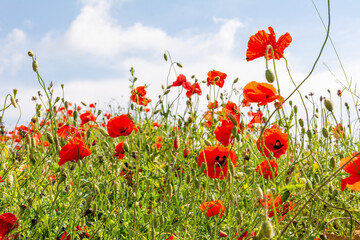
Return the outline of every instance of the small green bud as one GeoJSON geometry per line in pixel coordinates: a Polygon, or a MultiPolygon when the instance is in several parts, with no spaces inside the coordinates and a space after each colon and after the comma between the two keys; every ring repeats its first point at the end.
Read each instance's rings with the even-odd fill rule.
{"type": "Polygon", "coordinates": [[[286,202],[290,195],[290,191],[285,191],[282,196],[282,201],[281,199],[282,203],[286,202]]]}
{"type": "Polygon", "coordinates": [[[204,162],[203,162],[200,167],[200,172],[203,173],[204,172],[206,167],[206,163],[204,162]]]}
{"type": "Polygon", "coordinates": [[[335,164],[335,159],[336,158],[332,157],[330,159],[330,166],[333,170],[335,168],[336,162],[335,164]]]}
{"type": "Polygon", "coordinates": [[[328,128],[323,127],[325,128],[322,128],[322,135],[326,138],[330,137],[329,136],[329,133],[327,129],[328,128]]]}
{"type": "Polygon", "coordinates": [[[232,114],[231,113],[227,113],[227,115],[226,115],[233,124],[235,126],[239,125],[238,124],[236,117],[232,114]]]}
{"type": "Polygon", "coordinates": [[[274,230],[272,225],[269,221],[265,221],[262,223],[261,230],[261,234],[268,239],[269,239],[275,236],[274,230]]]}
{"type": "Polygon", "coordinates": [[[204,142],[206,146],[211,146],[212,145],[211,142],[205,139],[204,142]]]}
{"type": "Polygon", "coordinates": [[[309,141],[312,137],[312,132],[309,128],[309,130],[307,130],[307,133],[306,131],[309,141]]]}
{"type": "Polygon", "coordinates": [[[108,137],[109,136],[108,132],[104,129],[100,127],[98,129],[101,134],[105,137],[108,137]]]}
{"type": "Polygon", "coordinates": [[[123,142],[123,146],[125,151],[128,152],[130,151],[130,148],[127,142],[123,142]]]}
{"type": "Polygon", "coordinates": [[[39,65],[37,60],[35,59],[32,64],[33,71],[36,72],[37,72],[38,68],[39,65]]]}
{"type": "Polygon", "coordinates": [[[12,95],[10,98],[11,102],[12,105],[16,108],[17,108],[17,104],[15,99],[12,95]]]}
{"type": "Polygon", "coordinates": [[[78,111],[75,110],[73,113],[73,118],[75,122],[78,120],[79,115],[78,111]]]}
{"type": "Polygon", "coordinates": [[[333,193],[332,191],[331,199],[333,199],[338,195],[339,191],[336,189],[334,189],[333,193]]]}
{"type": "Polygon", "coordinates": [[[266,79],[269,83],[273,83],[275,79],[273,72],[269,69],[266,69],[265,74],[266,79]]]}
{"type": "Polygon", "coordinates": [[[300,127],[304,127],[304,122],[302,118],[301,118],[298,120],[300,127]]]}
{"type": "Polygon", "coordinates": [[[34,52],[31,50],[28,51],[28,56],[33,57],[34,56],[34,52]]]}
{"type": "Polygon", "coordinates": [[[297,105],[294,105],[294,109],[293,107],[294,111],[294,113],[297,114],[298,110],[298,109],[297,105]]]}
{"type": "Polygon", "coordinates": [[[176,63],[178,67],[182,68],[183,67],[182,64],[181,64],[177,62],[178,63],[176,63]]]}
{"type": "Polygon", "coordinates": [[[165,52],[163,56],[165,61],[169,60],[168,59],[167,54],[165,52]]]}
{"type": "Polygon", "coordinates": [[[233,82],[233,84],[236,84],[238,82],[239,78],[236,78],[233,82]]]}

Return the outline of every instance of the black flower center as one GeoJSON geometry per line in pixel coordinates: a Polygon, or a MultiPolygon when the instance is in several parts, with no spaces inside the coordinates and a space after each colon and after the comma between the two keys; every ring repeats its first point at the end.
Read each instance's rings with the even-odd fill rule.
{"type": "Polygon", "coordinates": [[[125,133],[128,128],[127,126],[125,129],[121,130],[120,131],[121,134],[125,133]]]}
{"type": "Polygon", "coordinates": [[[275,145],[272,147],[277,150],[281,149],[281,148],[285,145],[281,144],[280,140],[276,140],[275,145]]]}
{"type": "Polygon", "coordinates": [[[215,156],[217,157],[215,158],[217,162],[218,162],[220,166],[224,166],[226,163],[226,156],[221,156],[223,157],[219,156],[215,156]]]}

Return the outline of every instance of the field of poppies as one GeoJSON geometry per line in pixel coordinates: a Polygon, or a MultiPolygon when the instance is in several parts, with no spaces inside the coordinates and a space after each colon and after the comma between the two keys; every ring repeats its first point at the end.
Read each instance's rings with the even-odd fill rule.
{"type": "MultiPolygon", "coordinates": [[[[37,59],[32,51],[27,52],[32,60],[32,66],[42,90],[34,99],[37,109],[29,124],[7,129],[2,120],[8,108],[18,108],[16,89],[5,97],[0,120],[0,239],[168,239],[329,239],[333,236],[354,238],[353,233],[360,223],[360,171],[358,94],[347,89],[314,100],[311,95],[303,95],[298,89],[308,78],[312,72],[298,85],[294,84],[294,91],[288,96],[281,96],[276,68],[279,61],[287,62],[284,53],[293,40],[289,32],[276,38],[274,29],[270,27],[250,36],[246,56],[247,61],[265,61],[264,79],[257,82],[240,82],[228,79],[227,74],[217,70],[211,70],[201,79],[180,74],[161,89],[158,100],[147,98],[146,86],[138,86],[134,68],[130,70],[129,104],[117,112],[104,112],[93,103],[73,103],[53,94],[53,83],[46,83],[40,76],[37,59]],[[335,109],[331,101],[340,101],[348,118],[343,118],[340,110],[335,109]],[[224,81],[233,81],[231,94],[223,94],[224,81]],[[199,100],[202,96],[208,100],[207,109],[200,109],[199,100]],[[345,94],[351,96],[353,103],[342,103],[345,94]],[[291,99],[296,93],[300,100],[295,104],[291,99]],[[299,109],[307,113],[300,116],[299,109]],[[185,97],[187,102],[179,103],[185,97]],[[242,91],[236,92],[235,87],[242,91]]],[[[164,57],[172,70],[181,71],[182,65],[173,61],[166,51],[164,57]]],[[[327,43],[329,31],[323,44],[327,43]]],[[[319,58],[314,63],[314,69],[319,58]]]]}

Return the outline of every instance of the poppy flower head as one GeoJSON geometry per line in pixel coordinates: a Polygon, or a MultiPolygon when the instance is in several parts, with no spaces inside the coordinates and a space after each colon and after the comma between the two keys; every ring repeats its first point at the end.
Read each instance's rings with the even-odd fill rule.
{"type": "Polygon", "coordinates": [[[198,166],[201,167],[202,163],[205,162],[207,166],[204,171],[204,175],[205,174],[211,178],[224,179],[226,179],[227,175],[228,165],[228,161],[231,161],[236,168],[237,158],[236,153],[232,150],[231,149],[229,153],[229,149],[221,146],[212,147],[214,146],[207,146],[204,151],[200,152],[198,159],[198,166]]]}
{"type": "Polygon", "coordinates": [[[225,80],[227,76],[228,75],[219,71],[213,70],[208,72],[207,83],[208,87],[210,85],[216,85],[222,88],[224,84],[224,80],[225,80]]]}
{"type": "Polygon", "coordinates": [[[229,145],[231,139],[230,139],[232,131],[234,125],[233,124],[230,120],[222,120],[222,122],[221,126],[217,126],[214,131],[215,137],[221,144],[225,146],[225,147],[229,145]]]}
{"type": "Polygon", "coordinates": [[[266,179],[272,179],[273,177],[271,172],[273,171],[274,175],[275,178],[278,174],[277,164],[275,160],[269,160],[270,164],[270,166],[269,166],[267,161],[265,160],[263,160],[260,165],[255,168],[255,171],[259,173],[261,175],[266,179]],[[274,170],[271,170],[272,169],[274,170]]]}
{"type": "Polygon", "coordinates": [[[207,106],[208,109],[214,109],[218,108],[219,104],[218,106],[218,102],[216,99],[214,102],[210,102],[207,106]]]}
{"type": "Polygon", "coordinates": [[[282,155],[286,153],[288,146],[288,136],[287,134],[282,132],[282,130],[278,128],[274,125],[270,129],[266,129],[263,134],[262,138],[257,140],[257,147],[260,152],[264,151],[263,152],[266,157],[269,157],[269,152],[271,151],[272,152],[274,157],[278,158],[282,155]]]}
{"type": "MultiPolygon", "coordinates": [[[[355,157],[343,168],[343,170],[351,175],[346,178],[342,179],[341,186],[341,191],[344,191],[346,187],[352,190],[356,191],[360,191],[360,155],[359,155],[355,157]]],[[[340,164],[340,166],[342,166],[347,162],[354,156],[358,153],[353,153],[351,156],[341,159],[340,164]]]]}
{"type": "Polygon", "coordinates": [[[130,97],[133,102],[139,105],[147,106],[147,104],[151,102],[151,99],[150,99],[146,97],[145,96],[147,92],[145,89],[145,86],[139,86],[131,91],[131,97],[130,97]]]}
{"type": "Polygon", "coordinates": [[[172,87],[180,86],[184,83],[188,81],[187,80],[185,76],[186,75],[180,74],[179,74],[176,80],[176,81],[173,82],[172,87]]]}
{"type": "Polygon", "coordinates": [[[216,216],[220,213],[219,219],[220,218],[224,215],[225,210],[225,206],[223,204],[221,200],[214,200],[216,201],[205,202],[201,203],[200,209],[205,215],[209,217],[216,216]]]}
{"type": "Polygon", "coordinates": [[[243,94],[244,98],[247,103],[257,103],[260,105],[266,105],[266,104],[278,99],[282,102],[283,98],[276,94],[277,92],[275,88],[271,84],[267,83],[259,83],[255,81],[253,81],[249,83],[244,87],[243,94]]]}
{"type": "Polygon", "coordinates": [[[63,146],[59,153],[59,155],[60,159],[58,164],[60,166],[69,161],[74,161],[76,162],[91,154],[91,151],[83,140],[79,138],[75,138],[71,140],[67,144],[63,146]]]}
{"type": "Polygon", "coordinates": [[[292,38],[288,32],[283,35],[276,41],[275,33],[272,27],[268,27],[270,34],[265,32],[265,30],[257,31],[259,32],[252,36],[251,35],[248,45],[246,56],[247,62],[255,59],[261,57],[267,57],[268,60],[272,58],[272,52],[269,48],[268,56],[266,56],[266,50],[269,45],[273,48],[274,52],[274,58],[278,60],[282,58],[284,53],[285,48],[289,46],[292,41],[292,38]]]}
{"type": "Polygon", "coordinates": [[[4,213],[0,215],[0,239],[5,239],[5,238],[13,229],[18,228],[18,220],[16,216],[12,213],[4,213]]]}
{"type": "Polygon", "coordinates": [[[117,159],[123,159],[125,157],[124,152],[125,154],[124,144],[125,143],[121,142],[115,147],[115,152],[117,152],[113,155],[116,156],[119,158],[117,159]]]}
{"type": "Polygon", "coordinates": [[[186,96],[189,98],[194,94],[202,95],[202,91],[198,82],[195,82],[195,83],[191,85],[191,87],[187,89],[186,96]]]}
{"type": "Polygon", "coordinates": [[[110,137],[115,138],[121,136],[126,136],[130,135],[132,131],[136,128],[132,120],[130,120],[127,114],[122,114],[124,115],[117,116],[113,118],[110,119],[107,125],[107,127],[108,133],[110,137]]]}
{"type": "Polygon", "coordinates": [[[94,121],[92,122],[96,121],[96,117],[93,115],[91,111],[86,111],[86,112],[80,115],[81,123],[81,125],[83,125],[89,122],[90,121],[94,121]]]}

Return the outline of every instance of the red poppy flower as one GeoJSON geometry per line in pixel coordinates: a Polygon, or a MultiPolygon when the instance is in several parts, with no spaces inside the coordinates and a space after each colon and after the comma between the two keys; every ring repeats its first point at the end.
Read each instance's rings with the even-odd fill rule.
{"type": "Polygon", "coordinates": [[[216,85],[222,88],[224,84],[224,80],[225,80],[227,76],[228,75],[219,71],[213,70],[214,71],[209,71],[208,74],[207,82],[207,86],[212,85],[216,85]]]}
{"type": "Polygon", "coordinates": [[[237,158],[237,157],[234,151],[232,149],[229,153],[229,149],[221,146],[217,146],[215,147],[211,146],[207,146],[204,151],[200,152],[198,159],[198,166],[201,167],[202,162],[205,162],[207,166],[204,171],[204,175],[205,174],[211,178],[223,179],[227,179],[228,161],[231,161],[236,168],[237,158]]]}
{"type": "Polygon", "coordinates": [[[120,142],[115,148],[115,152],[117,152],[113,155],[116,156],[118,156],[118,159],[123,159],[125,157],[124,152],[125,154],[125,150],[123,144],[124,146],[123,142],[120,142]]]}
{"type": "Polygon", "coordinates": [[[280,98],[281,103],[283,100],[283,98],[276,94],[277,92],[275,88],[270,84],[266,83],[260,83],[253,81],[244,86],[243,95],[247,103],[257,103],[260,105],[264,105],[280,98]]]}
{"type": "Polygon", "coordinates": [[[63,125],[62,127],[58,129],[57,134],[59,136],[63,138],[64,139],[75,136],[79,138],[81,138],[85,136],[84,131],[86,130],[83,128],[75,127],[72,125],[63,125]]]}
{"type": "Polygon", "coordinates": [[[146,93],[145,87],[144,86],[140,86],[131,91],[131,100],[139,105],[148,106],[146,105],[152,101],[149,98],[145,97],[146,93]]]}
{"type": "Polygon", "coordinates": [[[202,95],[202,91],[198,82],[197,82],[193,84],[192,84],[190,88],[187,90],[186,95],[189,98],[194,94],[202,95]]]}
{"type": "Polygon", "coordinates": [[[13,229],[18,228],[18,220],[16,216],[12,213],[4,213],[0,215],[0,239],[5,239],[5,238],[13,229]]]}
{"type": "MultiPolygon", "coordinates": [[[[243,240],[248,239],[248,237],[256,236],[256,232],[251,232],[253,231],[245,230],[247,231],[243,232],[242,236],[241,234],[239,238],[236,239],[238,240],[243,240]]],[[[235,237],[237,237],[237,233],[235,233],[235,237]]]]}
{"type": "MultiPolygon", "coordinates": [[[[281,221],[286,214],[295,207],[295,203],[293,201],[289,200],[284,203],[282,203],[282,195],[280,195],[274,198],[271,194],[267,194],[266,199],[267,197],[266,203],[266,207],[271,209],[272,210],[268,213],[268,217],[273,217],[275,214],[275,210],[279,221],[281,221]]],[[[265,200],[260,200],[260,201],[263,207],[265,204],[265,200]]],[[[292,195],[294,194],[290,194],[290,198],[292,195]]]]}
{"type": "Polygon", "coordinates": [[[171,240],[180,239],[180,237],[181,237],[182,238],[183,238],[182,234],[181,236],[179,237],[177,237],[175,233],[171,235],[171,236],[166,239],[167,240],[171,240]]]}
{"type": "Polygon", "coordinates": [[[288,135],[285,133],[283,133],[281,127],[280,129],[275,126],[277,125],[273,125],[270,129],[265,129],[262,138],[257,140],[257,147],[259,151],[264,153],[266,157],[269,157],[269,151],[271,151],[272,152],[274,157],[278,158],[282,155],[286,153],[288,146],[288,135]],[[260,145],[260,141],[261,143],[261,148],[260,145]]]}
{"type": "Polygon", "coordinates": [[[95,104],[92,103],[88,106],[91,108],[95,108],[95,104]]]}
{"type": "Polygon", "coordinates": [[[0,175],[0,182],[4,182],[4,181],[0,175]]]}
{"type": "MultiPolygon", "coordinates": [[[[290,45],[292,38],[289,33],[283,35],[276,41],[275,33],[272,27],[269,27],[270,35],[263,30],[259,31],[255,35],[251,36],[248,45],[246,56],[247,61],[250,61],[260,57],[266,57],[266,50],[267,46],[271,45],[274,51],[274,58],[278,60],[283,57],[284,49],[290,45]]],[[[272,59],[272,52],[269,48],[267,59],[272,59]]]]}
{"type": "Polygon", "coordinates": [[[91,238],[89,234],[84,231],[87,230],[88,230],[88,228],[86,225],[85,227],[81,228],[78,226],[76,227],[79,232],[80,230],[80,238],[91,238]],[[84,228],[84,230],[82,229],[84,228]]]}
{"type": "Polygon", "coordinates": [[[109,120],[107,127],[108,133],[110,137],[115,138],[121,136],[126,136],[130,135],[132,131],[136,128],[132,120],[130,120],[127,114],[122,114],[124,115],[117,116],[109,120]]]}
{"type": "Polygon", "coordinates": [[[187,147],[186,147],[183,152],[183,155],[185,159],[190,153],[190,149],[187,147]]]}
{"type": "Polygon", "coordinates": [[[255,123],[263,123],[263,113],[260,111],[258,111],[255,113],[251,111],[249,111],[248,114],[248,116],[253,117],[250,121],[249,124],[251,125],[255,123]]]}
{"type": "Polygon", "coordinates": [[[255,168],[255,171],[259,173],[261,175],[266,179],[272,179],[271,168],[273,169],[272,171],[274,172],[274,176],[275,178],[278,174],[277,164],[275,160],[269,160],[270,164],[270,168],[267,161],[265,160],[263,160],[260,165],[255,168]]]}
{"type": "Polygon", "coordinates": [[[225,147],[229,145],[230,141],[230,138],[234,124],[229,120],[222,120],[222,122],[221,126],[217,126],[215,130],[214,131],[215,137],[221,144],[225,146],[225,147]]]}
{"type": "Polygon", "coordinates": [[[225,108],[223,108],[223,111],[225,111],[225,115],[229,113],[235,116],[236,115],[240,112],[240,108],[238,107],[236,103],[229,101],[228,101],[225,106],[225,108]]]}
{"type": "Polygon", "coordinates": [[[344,129],[341,124],[342,123],[338,123],[338,125],[334,127],[333,127],[331,132],[332,132],[335,138],[336,139],[340,139],[344,137],[344,129]]]}
{"type": "Polygon", "coordinates": [[[160,142],[156,142],[155,145],[157,148],[158,149],[160,149],[162,145],[162,143],[160,142]]]}
{"type": "Polygon", "coordinates": [[[219,104],[218,106],[218,102],[216,99],[214,102],[210,102],[207,106],[208,109],[214,109],[218,108],[219,104]]]}
{"type": "Polygon", "coordinates": [[[176,81],[173,82],[172,87],[180,86],[184,83],[187,82],[186,78],[183,74],[179,74],[176,80],[176,81]]]}
{"type": "MultiPolygon", "coordinates": [[[[358,155],[350,162],[343,168],[344,171],[350,174],[350,176],[346,178],[342,179],[341,186],[341,191],[344,191],[346,187],[347,187],[352,190],[356,191],[360,191],[360,155],[358,155]]],[[[351,156],[341,159],[340,164],[341,167],[355,155],[358,153],[353,153],[351,156]]]]}
{"type": "Polygon", "coordinates": [[[214,200],[216,201],[205,202],[201,203],[200,209],[206,216],[210,217],[218,215],[220,213],[219,219],[220,218],[223,216],[223,215],[225,211],[225,207],[223,204],[221,200],[214,200]]]}
{"type": "Polygon", "coordinates": [[[80,115],[81,123],[81,125],[83,125],[89,122],[90,121],[96,121],[96,117],[93,115],[91,111],[86,111],[86,112],[80,115]]]}
{"type": "Polygon", "coordinates": [[[71,240],[71,237],[69,233],[69,236],[65,230],[63,234],[60,239],[61,240],[71,240]]]}
{"type": "Polygon", "coordinates": [[[157,122],[153,122],[153,127],[158,127],[158,128],[162,126],[157,122]]]}
{"type": "Polygon", "coordinates": [[[78,138],[74,138],[69,142],[65,145],[62,148],[59,153],[60,160],[58,164],[60,166],[69,161],[74,161],[76,162],[91,154],[91,151],[87,146],[83,139],[78,138]]]}

